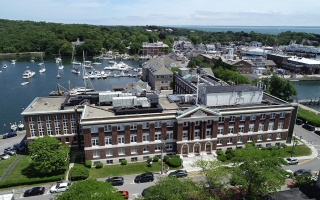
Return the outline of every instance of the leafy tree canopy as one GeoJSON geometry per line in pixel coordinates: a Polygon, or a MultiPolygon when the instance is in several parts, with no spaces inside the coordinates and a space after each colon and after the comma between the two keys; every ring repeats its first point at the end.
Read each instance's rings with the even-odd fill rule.
{"type": "Polygon", "coordinates": [[[297,91],[296,90],[290,81],[288,80],[281,79],[280,77],[274,74],[270,79],[270,86],[269,91],[270,89],[270,94],[275,96],[286,101],[290,101],[290,97],[292,96],[296,96],[297,95],[297,91]]]}
{"type": "Polygon", "coordinates": [[[36,171],[43,174],[47,174],[52,173],[61,169],[65,167],[68,163],[69,159],[68,154],[70,150],[68,145],[61,145],[61,143],[55,138],[47,136],[45,136],[36,139],[28,145],[28,150],[32,160],[32,165],[36,171]]]}
{"type": "Polygon", "coordinates": [[[245,76],[237,73],[237,72],[223,68],[224,67],[218,67],[214,69],[213,70],[214,76],[226,82],[230,82],[229,81],[236,83],[234,84],[251,84],[250,80],[245,76]]]}

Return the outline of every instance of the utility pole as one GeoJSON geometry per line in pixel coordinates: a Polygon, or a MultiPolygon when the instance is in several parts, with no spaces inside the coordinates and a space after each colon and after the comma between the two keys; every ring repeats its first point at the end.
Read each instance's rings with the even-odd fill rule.
{"type": "Polygon", "coordinates": [[[293,135],[293,143],[292,147],[291,156],[291,158],[294,150],[294,148],[296,139],[293,135]]]}
{"type": "Polygon", "coordinates": [[[164,161],[163,156],[163,150],[165,143],[165,141],[163,140],[161,140],[161,174],[163,174],[163,159],[164,161]]]}

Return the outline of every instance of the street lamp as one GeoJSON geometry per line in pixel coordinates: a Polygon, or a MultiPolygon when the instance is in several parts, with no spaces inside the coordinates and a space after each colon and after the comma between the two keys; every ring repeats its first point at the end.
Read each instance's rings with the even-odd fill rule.
{"type": "Polygon", "coordinates": [[[164,161],[163,156],[163,148],[165,148],[165,141],[163,140],[161,140],[161,160],[162,158],[161,163],[161,174],[163,174],[163,159],[164,161]]]}

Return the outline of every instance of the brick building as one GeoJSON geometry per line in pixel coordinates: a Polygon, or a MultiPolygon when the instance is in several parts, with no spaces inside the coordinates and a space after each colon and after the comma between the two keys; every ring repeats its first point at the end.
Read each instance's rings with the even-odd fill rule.
{"type": "Polygon", "coordinates": [[[153,43],[143,42],[142,47],[142,52],[143,56],[148,56],[146,55],[153,56],[158,56],[167,55],[169,51],[169,47],[168,45],[163,43],[164,42],[157,42],[153,43]]]}

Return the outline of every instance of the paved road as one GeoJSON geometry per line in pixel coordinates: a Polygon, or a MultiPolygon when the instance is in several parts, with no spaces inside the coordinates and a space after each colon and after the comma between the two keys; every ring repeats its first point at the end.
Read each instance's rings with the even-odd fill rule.
{"type": "Polygon", "coordinates": [[[14,144],[19,143],[24,141],[25,135],[25,131],[19,131],[16,137],[14,137],[6,139],[2,139],[2,135],[0,135],[0,153],[3,153],[4,149],[8,147],[13,147],[14,144]]]}

